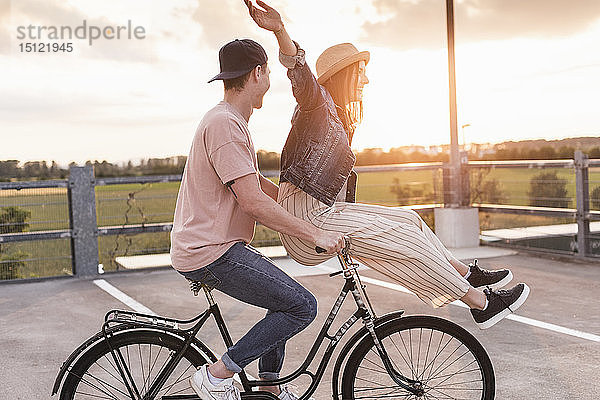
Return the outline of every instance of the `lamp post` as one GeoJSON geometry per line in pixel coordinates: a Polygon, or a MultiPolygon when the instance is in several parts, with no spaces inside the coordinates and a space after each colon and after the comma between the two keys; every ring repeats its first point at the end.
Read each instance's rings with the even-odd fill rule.
{"type": "Polygon", "coordinates": [[[462,191],[461,184],[461,176],[460,172],[461,168],[457,134],[457,115],[456,92],[455,67],[454,36],[454,23],[453,0],[446,0],[447,22],[448,57],[449,79],[449,92],[450,114],[450,177],[449,181],[451,194],[450,199],[450,207],[458,207],[461,203],[461,195],[462,191]]]}
{"type": "Polygon", "coordinates": [[[449,191],[448,199],[443,208],[436,207],[434,211],[436,236],[448,247],[458,248],[465,247],[477,247],[479,243],[479,228],[478,209],[471,207],[460,207],[463,202],[463,195],[466,195],[464,200],[468,201],[468,195],[464,193],[461,170],[461,162],[459,153],[457,133],[457,116],[455,70],[454,45],[454,25],[453,0],[446,0],[447,22],[448,52],[449,82],[450,124],[451,139],[450,144],[450,161],[447,171],[448,188],[444,183],[444,189],[449,191]]]}

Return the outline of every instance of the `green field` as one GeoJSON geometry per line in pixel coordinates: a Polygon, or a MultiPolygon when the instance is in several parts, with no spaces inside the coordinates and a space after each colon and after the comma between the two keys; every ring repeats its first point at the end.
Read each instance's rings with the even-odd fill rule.
{"type": "MultiPolygon", "coordinates": [[[[172,222],[179,182],[162,183],[96,186],[96,206],[98,226],[117,226],[130,224],[172,222]]],[[[357,194],[357,201],[388,206],[439,203],[443,202],[441,170],[423,171],[363,173],[359,175],[357,194]],[[394,182],[405,190],[400,197],[391,190],[394,182]]],[[[14,277],[35,277],[71,274],[70,239],[48,241],[0,244],[0,253],[3,257],[18,254],[24,265],[19,265],[5,260],[0,266],[0,278],[4,269],[10,268],[14,277]]],[[[4,207],[16,206],[30,212],[27,231],[42,231],[69,228],[67,194],[66,188],[51,189],[0,190],[0,210],[4,207]]],[[[169,252],[169,233],[150,233],[133,235],[105,236],[99,238],[99,258],[106,271],[117,268],[114,259],[118,256],[169,252]]],[[[496,179],[503,195],[502,204],[517,205],[528,205],[529,180],[541,170],[521,168],[507,169],[493,169],[485,176],[485,180],[496,179]]],[[[572,222],[568,220],[544,217],[480,213],[481,229],[490,229],[572,222]]],[[[254,246],[276,245],[280,242],[276,233],[258,225],[253,243],[254,246]]],[[[575,207],[575,175],[572,169],[556,169],[558,176],[567,181],[568,196],[571,200],[570,207],[575,207]]],[[[600,169],[590,170],[590,192],[600,184],[600,169]]],[[[434,225],[430,213],[422,215],[429,225],[434,225]]]]}

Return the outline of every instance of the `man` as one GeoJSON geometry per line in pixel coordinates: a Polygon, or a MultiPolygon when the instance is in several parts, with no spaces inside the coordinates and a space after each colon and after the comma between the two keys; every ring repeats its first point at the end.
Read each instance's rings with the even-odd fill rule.
{"type": "MultiPolygon", "coordinates": [[[[259,358],[259,376],[263,379],[276,379],[282,367],[286,341],[309,325],[316,317],[316,300],[310,292],[275,266],[270,260],[248,245],[253,236],[256,221],[279,232],[309,241],[331,253],[341,250],[344,237],[338,233],[326,232],[288,213],[277,203],[278,187],[259,173],[255,151],[247,124],[254,109],[261,108],[263,98],[270,85],[266,53],[258,43],[248,39],[231,41],[219,50],[220,73],[209,81],[224,80],[224,99],[206,114],[198,126],[184,171],[176,205],[171,241],[171,258],[173,267],[187,278],[196,280],[244,302],[267,309],[267,315],[233,346],[215,364],[202,366],[190,379],[190,384],[202,399],[240,399],[239,391],[233,385],[232,376],[252,361],[259,358]]],[[[296,399],[289,391],[274,387],[261,387],[287,400],[296,399]]]]}

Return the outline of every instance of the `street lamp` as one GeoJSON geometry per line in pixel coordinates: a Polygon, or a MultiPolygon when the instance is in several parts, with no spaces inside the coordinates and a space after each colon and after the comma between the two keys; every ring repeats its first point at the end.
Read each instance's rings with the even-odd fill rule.
{"type": "Polygon", "coordinates": [[[461,163],[458,145],[458,134],[455,69],[454,44],[454,19],[453,0],[446,0],[449,83],[450,127],[450,159],[449,168],[445,172],[448,176],[449,186],[444,185],[444,190],[449,190],[449,200],[445,196],[443,208],[434,208],[436,235],[446,246],[458,248],[465,247],[475,247],[479,245],[479,230],[478,209],[471,207],[460,208],[463,204],[467,205],[469,201],[468,194],[468,180],[465,179],[463,191],[463,177],[469,177],[460,173],[463,169],[461,163]]]}
{"type": "Polygon", "coordinates": [[[451,196],[450,197],[450,206],[455,207],[459,206],[461,202],[461,193],[462,193],[460,176],[461,166],[458,146],[457,129],[457,112],[456,95],[454,33],[454,0],[446,0],[447,34],[448,56],[449,84],[450,127],[450,172],[450,177],[449,182],[451,196]]]}
{"type": "Polygon", "coordinates": [[[466,151],[466,145],[464,129],[466,127],[470,127],[471,125],[467,123],[461,126],[462,132],[463,152],[464,151],[466,151]]]}

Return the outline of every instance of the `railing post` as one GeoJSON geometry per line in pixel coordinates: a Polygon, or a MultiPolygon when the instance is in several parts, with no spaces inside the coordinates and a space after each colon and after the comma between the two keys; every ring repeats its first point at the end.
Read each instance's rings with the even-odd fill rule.
{"type": "Polygon", "coordinates": [[[577,237],[577,255],[581,257],[589,256],[590,252],[590,230],[589,207],[589,192],[588,169],[588,157],[582,151],[578,150],[575,153],[575,160],[574,160],[576,176],[576,201],[577,209],[576,216],[578,228],[577,237]]]}
{"type": "Polygon", "coordinates": [[[452,169],[449,163],[444,163],[442,167],[442,195],[444,207],[450,207],[452,204],[452,189],[451,185],[452,181],[452,169]]]}
{"type": "Polygon", "coordinates": [[[470,171],[468,167],[468,155],[466,151],[461,151],[461,166],[460,171],[461,181],[461,185],[460,206],[467,207],[471,205],[470,184],[470,171]]]}
{"type": "Polygon", "coordinates": [[[70,173],[68,183],[68,194],[71,235],[71,245],[73,268],[74,275],[78,277],[92,277],[98,275],[98,265],[99,261],[98,252],[98,234],[94,185],[95,187],[93,166],[87,165],[83,167],[74,166],[70,168],[70,173]]]}
{"type": "Polygon", "coordinates": [[[470,206],[470,177],[468,165],[468,157],[467,153],[463,151],[460,155],[460,162],[458,171],[449,163],[444,163],[442,167],[443,175],[443,201],[445,207],[461,207],[470,206]],[[454,185],[458,181],[458,186],[454,185]],[[457,177],[452,176],[456,173],[457,177]]]}

